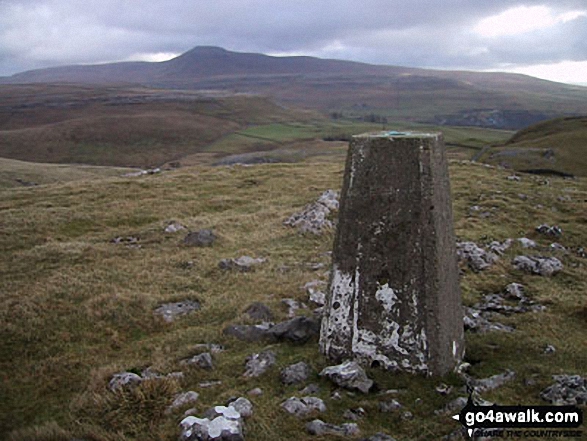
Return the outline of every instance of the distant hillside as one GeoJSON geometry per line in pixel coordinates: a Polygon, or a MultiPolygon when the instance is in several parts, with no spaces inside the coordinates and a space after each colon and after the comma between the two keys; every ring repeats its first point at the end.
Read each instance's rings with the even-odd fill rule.
{"type": "Polygon", "coordinates": [[[483,159],[488,162],[514,168],[518,170],[548,170],[573,174],[579,176],[587,176],[587,116],[579,117],[559,118],[533,125],[517,132],[505,145],[490,149],[485,155],[483,159]]]}
{"type": "MultiPolygon", "coordinates": [[[[81,85],[5,85],[0,87],[0,157],[36,162],[69,163],[147,167],[179,159],[187,155],[201,152],[205,147],[238,130],[254,125],[277,123],[287,121],[321,120],[317,114],[285,108],[259,96],[232,95],[225,93],[200,93],[192,91],[180,91],[81,85]]],[[[255,150],[254,143],[248,147],[255,150]]]]}
{"type": "Polygon", "coordinates": [[[450,125],[460,125],[515,129],[553,117],[587,114],[587,88],[556,83],[516,74],[438,71],[392,66],[384,66],[338,60],[328,60],[310,57],[274,57],[260,54],[238,53],[214,47],[197,47],[171,60],[157,63],[131,62],[84,66],[68,66],[29,71],[0,79],[0,83],[44,83],[67,82],[91,84],[139,84],[159,88],[192,89],[209,89],[270,95],[282,102],[328,112],[336,112],[348,117],[374,115],[399,120],[450,125]]]}

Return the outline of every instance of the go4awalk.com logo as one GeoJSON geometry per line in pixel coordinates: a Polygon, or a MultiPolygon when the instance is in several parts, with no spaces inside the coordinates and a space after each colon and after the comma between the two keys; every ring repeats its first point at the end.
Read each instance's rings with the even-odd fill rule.
{"type": "Polygon", "coordinates": [[[580,429],[583,423],[583,414],[581,409],[576,406],[479,406],[474,404],[470,397],[468,402],[458,415],[454,415],[453,419],[459,421],[467,430],[470,437],[477,436],[486,436],[495,438],[520,437],[545,438],[579,438],[583,435],[580,429]]]}

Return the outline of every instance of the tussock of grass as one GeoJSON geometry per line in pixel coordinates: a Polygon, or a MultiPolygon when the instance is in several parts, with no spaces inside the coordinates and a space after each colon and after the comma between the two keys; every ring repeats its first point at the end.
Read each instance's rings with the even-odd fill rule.
{"type": "MultiPolygon", "coordinates": [[[[208,168],[197,167],[133,179],[109,178],[14,190],[0,190],[0,245],[4,251],[0,259],[0,434],[13,431],[12,440],[57,440],[66,439],[123,440],[176,439],[181,412],[168,416],[163,413],[177,391],[195,390],[201,394],[196,406],[198,413],[259,386],[265,393],[252,399],[256,413],[247,423],[248,440],[307,439],[302,422],[285,414],[278,405],[298,392],[296,387],[280,385],[279,370],[292,362],[307,361],[315,371],[310,381],[319,383],[329,411],[320,418],[340,424],[345,409],[363,406],[369,415],[358,424],[365,435],[384,430],[398,439],[436,439],[457,427],[450,418],[431,413],[460,394],[456,389],[447,399],[433,391],[440,381],[459,387],[463,385],[455,375],[436,380],[369,370],[381,390],[400,389],[396,397],[416,418],[405,421],[399,415],[378,413],[379,395],[344,395],[341,401],[329,400],[333,386],[316,375],[328,362],[319,354],[316,341],[300,346],[247,344],[221,334],[228,324],[249,322],[243,311],[254,300],[266,303],[280,320],[287,318],[282,298],[305,300],[304,283],[316,279],[327,280],[324,270],[312,271],[304,263],[328,263],[333,233],[319,237],[303,236],[282,224],[284,219],[316,198],[326,188],[340,188],[343,166],[340,156],[314,158],[306,163],[208,168]],[[129,392],[111,393],[106,386],[111,375],[122,370],[141,370],[150,366],[162,373],[184,370],[185,378],[179,382],[150,381],[129,392]],[[168,234],[162,230],[173,219],[193,230],[212,227],[219,240],[210,248],[190,248],[181,244],[184,233],[168,234]],[[277,365],[259,379],[242,378],[245,356],[269,348],[277,352],[277,365]],[[227,350],[214,356],[215,370],[181,367],[180,361],[195,353],[195,343],[221,343],[227,350]],[[168,324],[151,312],[163,302],[198,299],[203,309],[168,324]],[[246,255],[269,259],[252,273],[228,273],[217,268],[220,259],[246,255]],[[138,248],[110,242],[117,236],[138,236],[138,248]],[[202,381],[222,380],[222,385],[205,389],[198,386],[202,381]]],[[[540,404],[538,392],[558,373],[586,374],[587,354],[584,347],[587,276],[584,259],[571,252],[561,256],[566,269],[551,279],[530,276],[514,270],[509,261],[519,253],[553,253],[546,249],[530,252],[514,245],[494,267],[478,274],[465,270],[462,285],[465,304],[471,304],[515,281],[526,285],[529,297],[548,306],[545,313],[516,315],[502,320],[517,327],[516,334],[467,335],[467,356],[476,377],[492,375],[509,368],[518,373],[515,381],[484,397],[507,404],[540,404]],[[546,344],[554,345],[558,351],[550,357],[541,353],[546,344]],[[525,379],[535,379],[534,386],[525,386],[525,379]]],[[[564,232],[558,241],[568,248],[586,245],[587,229],[580,209],[587,196],[586,180],[538,179],[524,175],[521,182],[507,181],[508,172],[470,163],[454,162],[450,164],[457,237],[481,243],[525,236],[546,247],[553,241],[533,231],[539,223],[562,225],[564,232]],[[475,204],[493,214],[484,219],[468,211],[475,204]],[[571,201],[559,201],[561,195],[570,195],[571,201]]]]}

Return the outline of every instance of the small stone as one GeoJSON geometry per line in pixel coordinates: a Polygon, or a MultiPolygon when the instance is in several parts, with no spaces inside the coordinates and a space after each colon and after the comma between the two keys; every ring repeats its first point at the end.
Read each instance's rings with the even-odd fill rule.
{"type": "Polygon", "coordinates": [[[320,390],[320,386],[314,383],[313,383],[311,384],[310,384],[300,391],[301,396],[302,395],[313,395],[317,394],[320,390]]]}
{"type": "Polygon", "coordinates": [[[450,394],[452,390],[452,387],[447,385],[443,383],[444,384],[441,384],[437,387],[435,389],[439,394],[445,396],[450,394]]]}
{"type": "Polygon", "coordinates": [[[284,410],[293,415],[299,418],[303,418],[314,412],[326,412],[326,407],[324,403],[320,398],[307,396],[300,399],[296,397],[292,397],[285,401],[281,406],[284,410]]]}
{"type": "Polygon", "coordinates": [[[309,233],[319,235],[328,230],[332,229],[333,225],[331,221],[327,219],[328,215],[334,210],[338,210],[338,193],[332,190],[328,190],[319,197],[317,201],[308,205],[300,212],[294,214],[284,221],[284,225],[290,226],[296,228],[302,233],[309,233]]]}
{"type": "Polygon", "coordinates": [[[193,356],[191,359],[185,361],[184,363],[188,365],[197,367],[202,369],[211,370],[214,368],[212,357],[208,351],[204,353],[193,356]]]}
{"type": "Polygon", "coordinates": [[[394,412],[402,408],[402,405],[396,400],[392,400],[390,401],[380,402],[379,404],[379,408],[380,412],[385,413],[389,413],[394,412]]]}
{"type": "Polygon", "coordinates": [[[510,283],[505,287],[504,292],[506,298],[521,301],[526,299],[525,293],[525,289],[523,285],[516,283],[510,283]]]}
{"type": "Polygon", "coordinates": [[[246,370],[244,374],[245,377],[257,377],[261,375],[266,372],[269,368],[275,364],[276,360],[276,354],[272,351],[268,350],[260,353],[256,353],[251,355],[246,358],[245,363],[246,370]]]}
{"type": "Polygon", "coordinates": [[[556,353],[556,349],[555,347],[551,345],[547,345],[544,350],[543,353],[548,355],[556,353]]]}
{"type": "Polygon", "coordinates": [[[217,238],[215,234],[211,230],[207,229],[203,229],[195,232],[191,232],[187,234],[182,243],[187,246],[204,247],[208,247],[213,245],[217,238]]]}
{"type": "Polygon", "coordinates": [[[507,180],[512,181],[520,182],[521,180],[521,178],[519,176],[515,175],[511,175],[507,177],[507,180]]]}
{"type": "Polygon", "coordinates": [[[414,415],[410,411],[406,411],[402,413],[401,418],[403,420],[412,420],[414,419],[414,415]]]}
{"type": "Polygon", "coordinates": [[[559,272],[563,269],[563,264],[559,259],[552,257],[521,256],[520,256],[516,256],[513,261],[513,264],[516,269],[529,273],[546,277],[549,277],[559,272]]]}
{"type": "Polygon", "coordinates": [[[334,391],[331,395],[330,399],[338,401],[338,400],[342,400],[343,397],[339,391],[334,391]]]}
{"type": "Polygon", "coordinates": [[[114,391],[126,388],[131,388],[139,385],[143,380],[140,376],[134,373],[130,372],[123,372],[114,374],[112,378],[109,383],[109,387],[111,391],[114,391]]]}
{"type": "Polygon", "coordinates": [[[201,307],[200,303],[198,301],[190,300],[185,300],[180,302],[170,303],[163,304],[153,311],[155,314],[160,316],[168,323],[172,322],[179,317],[190,313],[194,311],[198,311],[201,307]]]}
{"type": "Polygon", "coordinates": [[[503,242],[494,241],[490,243],[488,247],[490,251],[498,255],[503,255],[507,249],[509,249],[513,243],[513,239],[507,239],[502,243],[503,242]]]}
{"type": "Polygon", "coordinates": [[[273,315],[270,309],[264,304],[260,302],[254,302],[245,310],[245,314],[246,314],[253,320],[261,320],[267,322],[273,320],[273,315]]]}
{"type": "Polygon", "coordinates": [[[175,233],[186,229],[186,227],[181,224],[177,222],[171,222],[165,227],[164,232],[167,233],[175,233]]]}
{"type": "Polygon", "coordinates": [[[562,245],[558,243],[553,243],[551,244],[550,244],[549,248],[552,250],[560,252],[567,252],[566,248],[562,245]]]}
{"type": "Polygon", "coordinates": [[[246,393],[250,396],[257,397],[263,395],[263,390],[260,388],[255,388],[251,390],[246,393]]]}
{"type": "Polygon", "coordinates": [[[357,421],[363,418],[366,414],[365,410],[361,407],[353,409],[347,409],[343,414],[343,418],[349,420],[353,421],[357,421]]]}
{"type": "Polygon", "coordinates": [[[358,435],[360,431],[358,427],[355,423],[346,423],[339,426],[334,425],[326,423],[320,420],[314,420],[311,422],[306,424],[306,429],[310,435],[314,435],[321,436],[325,435],[346,436],[344,437],[354,436],[358,435]]]}
{"type": "Polygon", "coordinates": [[[243,341],[256,342],[266,340],[272,340],[275,338],[267,331],[273,326],[270,322],[257,325],[230,325],[223,330],[223,334],[231,336],[243,341]]]}
{"type": "Polygon", "coordinates": [[[266,262],[267,260],[263,258],[253,258],[249,256],[242,256],[235,259],[224,259],[219,262],[220,269],[227,270],[234,270],[242,272],[248,272],[253,270],[257,266],[262,264],[266,262]]]}
{"type": "Polygon", "coordinates": [[[280,376],[282,383],[287,385],[294,384],[302,383],[307,380],[311,372],[311,368],[306,362],[300,362],[289,366],[282,370],[280,376]]]}
{"type": "Polygon", "coordinates": [[[460,260],[466,262],[470,269],[476,272],[481,271],[491,266],[499,259],[497,255],[493,253],[485,251],[484,249],[478,246],[473,242],[457,242],[457,255],[460,260]]]}
{"type": "Polygon", "coordinates": [[[540,394],[541,398],[556,406],[567,405],[583,405],[587,404],[587,378],[579,375],[555,375],[553,377],[555,383],[542,391],[540,394]]]}
{"type": "Polygon", "coordinates": [[[297,317],[287,321],[277,324],[269,329],[268,333],[274,337],[279,341],[287,341],[295,343],[304,343],[319,334],[320,330],[320,323],[316,320],[305,317],[297,317]]]}
{"type": "Polygon", "coordinates": [[[217,386],[222,385],[222,381],[216,380],[214,381],[207,381],[199,383],[198,386],[201,388],[209,388],[217,386]]]}
{"type": "Polygon", "coordinates": [[[546,224],[542,224],[535,229],[538,233],[553,237],[559,237],[561,236],[563,232],[561,228],[555,225],[556,226],[550,226],[546,224]]]}
{"type": "Polygon", "coordinates": [[[468,378],[468,383],[479,393],[490,391],[502,386],[513,379],[515,376],[515,372],[507,369],[504,373],[496,375],[483,379],[478,379],[468,378]]]}
{"type": "Polygon", "coordinates": [[[514,332],[514,328],[503,324],[491,321],[486,317],[484,312],[474,308],[468,307],[464,307],[465,314],[463,320],[465,330],[480,333],[485,333],[494,331],[501,332],[514,332]]]}
{"type": "Polygon", "coordinates": [[[281,301],[288,309],[288,317],[293,318],[297,315],[296,314],[297,310],[301,309],[305,309],[307,308],[305,304],[301,303],[294,299],[288,298],[286,298],[281,301]]]}
{"type": "Polygon", "coordinates": [[[228,407],[232,407],[244,418],[250,418],[253,414],[253,406],[251,402],[247,399],[243,397],[240,397],[235,400],[229,403],[228,407]]]}
{"type": "Polygon", "coordinates": [[[193,347],[195,351],[202,350],[208,352],[212,354],[218,354],[224,352],[225,348],[221,345],[220,344],[208,343],[204,343],[202,344],[197,344],[193,347]]]}
{"type": "Polygon", "coordinates": [[[182,393],[176,395],[174,400],[167,410],[167,414],[173,412],[184,406],[197,402],[199,395],[196,391],[190,391],[182,393]]]}
{"type": "Polygon", "coordinates": [[[536,248],[537,246],[536,242],[530,239],[524,237],[522,238],[518,238],[517,240],[523,248],[536,248]]]}
{"type": "Polygon", "coordinates": [[[319,374],[326,377],[339,386],[351,390],[358,390],[363,393],[367,393],[373,384],[372,380],[368,378],[364,370],[354,361],[348,361],[340,365],[327,367],[319,374]]]}

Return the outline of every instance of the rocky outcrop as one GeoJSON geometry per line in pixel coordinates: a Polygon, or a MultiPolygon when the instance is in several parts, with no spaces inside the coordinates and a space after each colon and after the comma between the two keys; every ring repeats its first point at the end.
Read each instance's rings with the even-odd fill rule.
{"type": "Polygon", "coordinates": [[[319,197],[317,201],[306,206],[301,212],[295,213],[283,222],[285,225],[297,228],[300,233],[309,233],[319,235],[325,231],[330,230],[333,226],[332,222],[327,218],[332,211],[338,210],[339,203],[338,200],[338,193],[332,190],[327,190],[319,197]]]}

